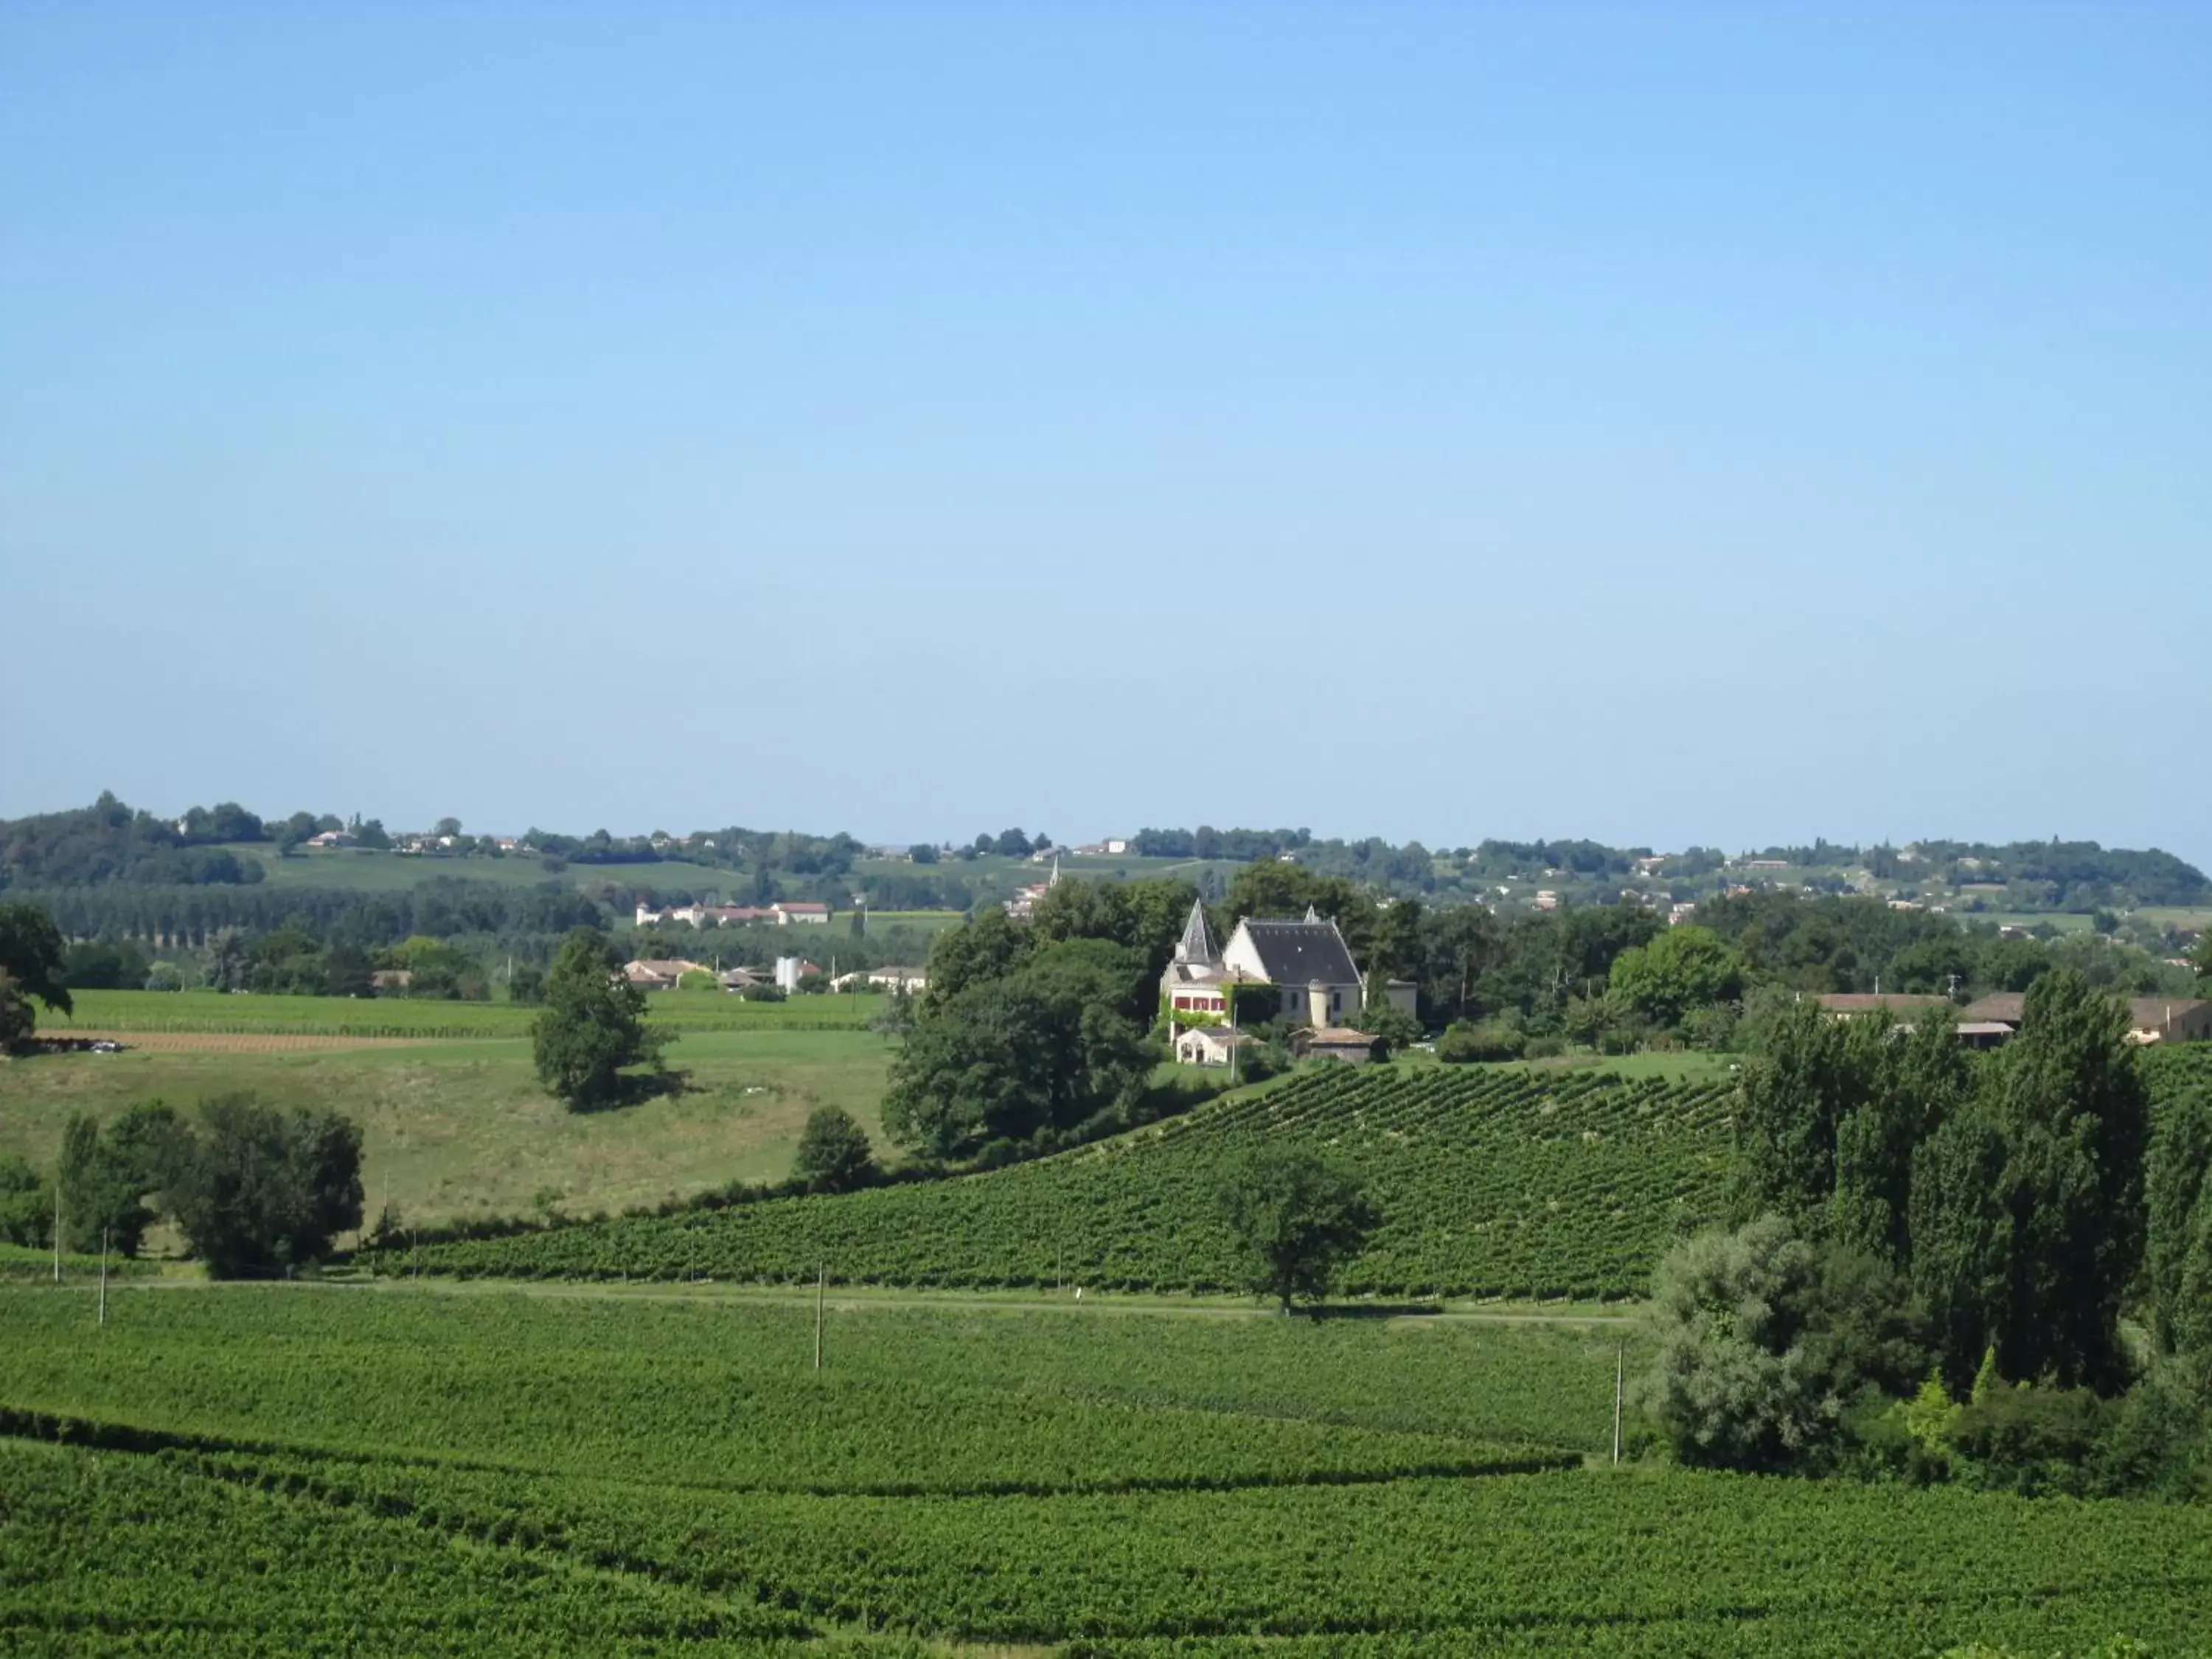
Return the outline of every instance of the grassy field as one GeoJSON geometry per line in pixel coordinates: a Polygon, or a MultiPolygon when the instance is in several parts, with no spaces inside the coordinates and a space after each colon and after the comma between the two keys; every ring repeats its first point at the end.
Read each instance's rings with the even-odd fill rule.
{"type": "Polygon", "coordinates": [[[1990,910],[1979,912],[1955,911],[1954,919],[1967,926],[2015,927],[2031,930],[2046,926],[2058,933],[2090,933],[2094,928],[2094,917],[2091,915],[2042,911],[2014,913],[1990,910]]]}
{"type": "Polygon", "coordinates": [[[2161,907],[2143,908],[2133,914],[2159,927],[2185,931],[2203,931],[2212,927],[2212,908],[2161,907]]]}
{"type": "MultiPolygon", "coordinates": [[[[107,1033],[184,1033],[459,1040],[526,1037],[538,1010],[529,1006],[390,998],[362,999],[230,994],[210,991],[163,992],[88,990],[74,993],[71,1015],[40,1012],[39,1030],[54,1036],[91,1031],[107,1033]]],[[[800,997],[779,1003],[752,1002],[716,990],[652,992],[647,1018],[657,1025],[678,1032],[866,1030],[883,1003],[880,994],[800,997]]]]}
{"type": "Polygon", "coordinates": [[[952,910],[870,910],[867,921],[871,933],[895,927],[914,929],[933,940],[936,934],[958,926],[966,920],[965,912],[952,910]]]}
{"type": "Polygon", "coordinates": [[[183,1106],[228,1091],[254,1091],[273,1102],[331,1108],[352,1116],[364,1128],[364,1181],[372,1217],[386,1193],[407,1219],[428,1225],[471,1216],[531,1212],[543,1195],[568,1212],[620,1209],[727,1183],[785,1177],[805,1115],[819,1105],[842,1106],[876,1134],[889,1047],[867,1032],[764,1030],[688,1034],[668,1048],[668,1064],[690,1075],[685,1091],[605,1114],[571,1115],[538,1088],[527,1042],[515,1038],[270,1050],[243,1046],[185,1050],[138,1048],[115,1054],[60,1054],[0,1063],[0,1149],[51,1168],[67,1115],[81,1109],[109,1117],[134,1103],[159,1098],[183,1106]]]}
{"type": "Polygon", "coordinates": [[[813,1310],[705,1293],[580,1296],[381,1286],[112,1287],[107,1325],[94,1327],[89,1287],[0,1285],[0,1625],[11,1650],[37,1653],[658,1655],[1245,1655],[1261,1659],[1494,1654],[1844,1656],[1925,1654],[1973,1640],[2070,1656],[2123,1633],[2173,1659],[2212,1643],[2212,1517],[2194,1506],[2051,1499],[1607,1466],[1616,1331],[1443,1321],[1187,1317],[1067,1306],[1024,1313],[833,1303],[816,1369],[813,1310]]]}

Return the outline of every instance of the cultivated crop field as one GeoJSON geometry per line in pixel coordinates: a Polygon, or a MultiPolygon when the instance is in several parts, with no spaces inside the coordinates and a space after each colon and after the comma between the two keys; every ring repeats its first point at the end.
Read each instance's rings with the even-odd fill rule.
{"type": "Polygon", "coordinates": [[[2212,1518],[2191,1508],[1744,1479],[1604,1465],[1619,1328],[1442,1319],[1310,1321],[1059,1306],[1019,1314],[832,1301],[816,1371],[812,1309],[724,1295],[353,1285],[111,1290],[109,1324],[94,1327],[90,1290],[0,1285],[0,1623],[10,1652],[299,1653],[942,1652],[946,1642],[1076,1653],[1917,1655],[1973,1639],[2070,1654],[2123,1632],[2180,1656],[2212,1641],[2212,1518]]]}
{"type": "Polygon", "coordinates": [[[1118,1290],[1216,1291],[1236,1284],[1237,1262],[1211,1197],[1221,1156],[1255,1139],[1300,1139],[1325,1147],[1368,1176],[1385,1223],[1346,1274],[1346,1289],[1356,1294],[1607,1297],[1639,1292],[1657,1255],[1677,1232],[1717,1215],[1728,1164],[1730,1081],[1724,1073],[1625,1079],[1612,1072],[1427,1066],[1311,1070],[1108,1143],[1012,1169],[946,1182],[439,1246],[408,1256],[410,1269],[501,1276],[678,1276],[698,1271],[731,1279],[811,1279],[819,1267],[842,1281],[946,1286],[1081,1285],[1118,1290]]]}
{"type": "MultiPolygon", "coordinates": [[[[1720,1217],[1732,1154],[1733,1076],[1701,1056],[1653,1056],[1669,1064],[1635,1069],[1413,1066],[1310,1069],[1108,1142],[988,1174],[832,1197],[785,1200],[717,1212],[619,1219],[367,1258],[372,1268],[514,1278],[676,1278],[703,1273],[732,1279],[807,1281],[823,1270],[834,1282],[943,1287],[1083,1285],[1115,1291],[1206,1292],[1235,1285],[1237,1265],[1212,1200],[1223,1155],[1256,1139],[1295,1139],[1320,1146],[1364,1175],[1384,1222],[1343,1278],[1352,1295],[1602,1299],[1641,1295],[1652,1266],[1674,1237],[1720,1217]]],[[[2212,1084],[2212,1044],[2145,1055],[2154,1097],[2212,1084]]]]}

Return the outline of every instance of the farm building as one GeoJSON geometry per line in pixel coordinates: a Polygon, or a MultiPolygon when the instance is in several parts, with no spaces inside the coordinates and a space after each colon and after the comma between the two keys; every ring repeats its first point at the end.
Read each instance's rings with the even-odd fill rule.
{"type": "Polygon", "coordinates": [[[1217,1066],[1229,1065],[1235,1052],[1255,1041],[1249,1034],[1234,1030],[1225,1026],[1198,1026],[1181,1032],[1175,1041],[1175,1057],[1179,1062],[1190,1065],[1217,1066]]]}
{"type": "MultiPolygon", "coordinates": [[[[2130,1042],[2144,1045],[2212,1041],[2212,1000],[2178,997],[2139,997],[2129,1000],[2130,1042]]],[[[1972,1025],[2001,1025],[2015,1033],[2023,1021],[2026,995],[2017,993],[2002,993],[1984,997],[1964,1010],[1964,1020],[1972,1025]]]]}
{"type": "Polygon", "coordinates": [[[1358,1031],[1340,1027],[1306,1030],[1293,1037],[1293,1048],[1301,1058],[1327,1058],[1349,1064],[1366,1064],[1373,1059],[1374,1038],[1358,1031]]]}
{"type": "Polygon", "coordinates": [[[683,959],[636,959],[625,964],[621,972],[628,982],[644,990],[673,989],[686,972],[712,973],[705,964],[683,959]]]}

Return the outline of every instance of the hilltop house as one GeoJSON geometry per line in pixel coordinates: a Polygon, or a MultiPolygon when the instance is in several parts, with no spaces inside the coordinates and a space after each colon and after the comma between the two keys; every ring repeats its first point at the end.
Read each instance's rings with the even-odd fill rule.
{"type": "MultiPolygon", "coordinates": [[[[1310,909],[1300,921],[1244,918],[1223,947],[1215,948],[1201,902],[1196,902],[1160,983],[1163,1006],[1172,1027],[1184,1021],[1202,1030],[1231,1021],[1231,998],[1238,986],[1267,986],[1277,1002],[1277,1011],[1310,1035],[1334,1033],[1324,1041],[1303,1044],[1313,1052],[1364,1058],[1364,1042],[1337,1039],[1357,1032],[1356,1022],[1363,1006],[1364,981],[1336,923],[1310,909]]],[[[1197,1063],[1224,1063],[1233,1043],[1186,1042],[1180,1036],[1175,1043],[1178,1057],[1194,1056],[1197,1063]]],[[[1395,981],[1385,990],[1391,1005],[1409,1014],[1415,1012],[1416,987],[1395,981]]]]}

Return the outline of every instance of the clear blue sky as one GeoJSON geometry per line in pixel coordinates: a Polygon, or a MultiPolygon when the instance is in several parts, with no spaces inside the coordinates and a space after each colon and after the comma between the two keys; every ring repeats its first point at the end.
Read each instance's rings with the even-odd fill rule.
{"type": "Polygon", "coordinates": [[[157,809],[223,799],[499,830],[787,826],[934,839],[1018,823],[1071,839],[1153,823],[1286,824],[1445,844],[1549,833],[1667,847],[1830,838],[2082,836],[2212,860],[2212,6],[860,4],[14,3],[0,9],[0,815],[82,804],[104,787],[157,809]]]}

